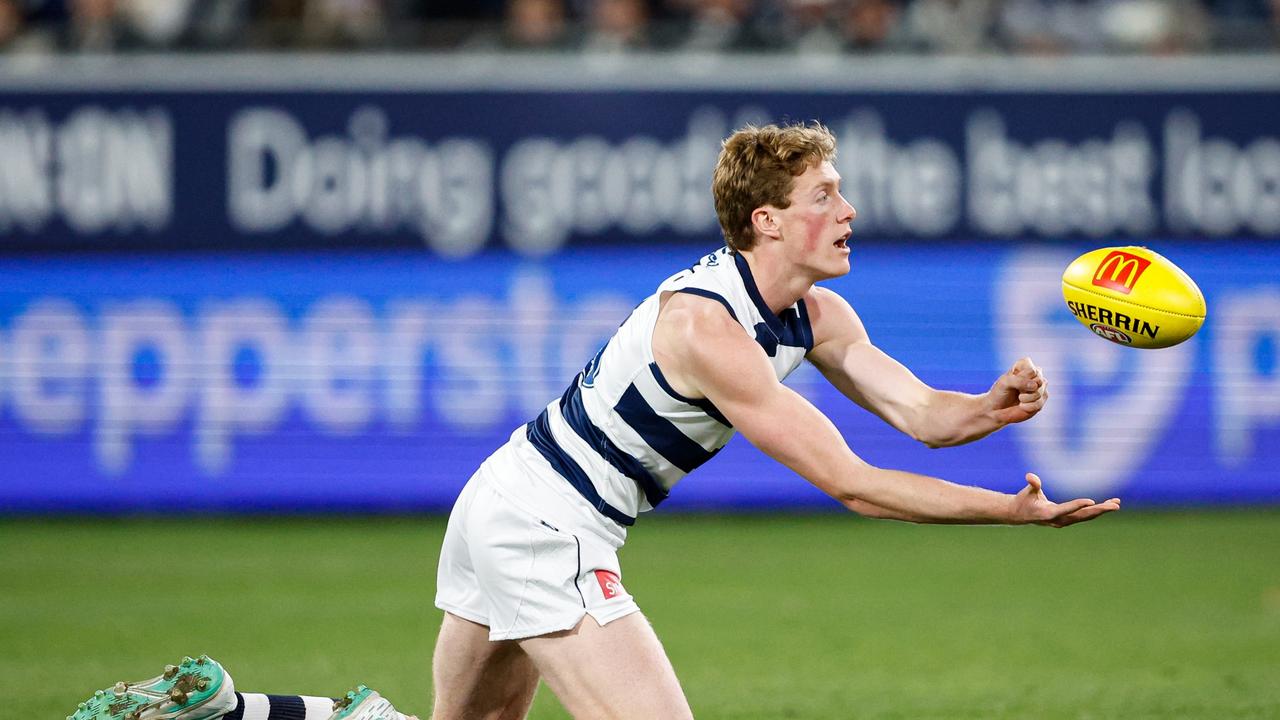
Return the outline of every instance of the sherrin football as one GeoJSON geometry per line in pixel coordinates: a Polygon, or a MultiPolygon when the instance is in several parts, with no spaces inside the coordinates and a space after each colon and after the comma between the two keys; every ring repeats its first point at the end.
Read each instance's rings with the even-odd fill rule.
{"type": "Polygon", "coordinates": [[[1136,348],[1153,349],[1169,347],[1185,341],[1198,331],[1206,318],[1206,304],[1200,289],[1188,275],[1165,257],[1144,247],[1127,246],[1102,248],[1085,253],[1072,262],[1062,276],[1062,290],[1068,308],[1080,322],[1098,336],[1118,344],[1136,348]]]}

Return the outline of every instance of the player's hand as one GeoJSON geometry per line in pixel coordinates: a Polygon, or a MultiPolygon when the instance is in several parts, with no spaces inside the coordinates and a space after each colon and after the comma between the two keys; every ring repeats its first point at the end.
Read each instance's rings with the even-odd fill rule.
{"type": "Polygon", "coordinates": [[[1013,503],[1013,524],[1040,524],[1059,528],[1093,519],[1106,513],[1118,510],[1121,502],[1119,498],[1112,498],[1099,504],[1090,499],[1078,499],[1063,503],[1054,503],[1044,495],[1040,478],[1033,473],[1026,473],[1027,486],[1015,496],[1013,503]]]}
{"type": "Polygon", "coordinates": [[[997,379],[987,394],[989,408],[996,420],[1003,424],[1018,423],[1029,419],[1038,413],[1044,406],[1048,398],[1048,384],[1040,370],[1027,356],[1016,361],[1011,370],[997,379]]]}

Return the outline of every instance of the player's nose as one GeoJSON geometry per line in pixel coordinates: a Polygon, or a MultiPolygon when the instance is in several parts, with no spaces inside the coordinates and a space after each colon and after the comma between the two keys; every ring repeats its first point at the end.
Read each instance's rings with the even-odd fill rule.
{"type": "Polygon", "coordinates": [[[848,223],[853,221],[857,216],[857,210],[843,196],[839,196],[843,204],[843,212],[840,219],[840,223],[848,223]]]}

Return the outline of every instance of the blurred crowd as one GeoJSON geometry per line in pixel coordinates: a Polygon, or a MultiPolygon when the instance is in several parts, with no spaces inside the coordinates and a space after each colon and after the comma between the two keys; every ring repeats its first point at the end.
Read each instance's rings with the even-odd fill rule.
{"type": "Polygon", "coordinates": [[[0,53],[117,52],[160,50],[388,49],[395,50],[435,49],[600,51],[657,50],[847,53],[1126,53],[1251,52],[1280,50],[1280,0],[0,0],[0,53]]]}

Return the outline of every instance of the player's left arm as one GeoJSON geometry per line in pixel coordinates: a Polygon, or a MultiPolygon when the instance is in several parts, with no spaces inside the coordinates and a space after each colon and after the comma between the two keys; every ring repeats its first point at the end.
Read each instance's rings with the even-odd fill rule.
{"type": "Polygon", "coordinates": [[[907,368],[874,345],[870,340],[863,324],[850,305],[839,294],[816,286],[805,299],[816,343],[807,357],[836,388],[859,405],[876,414],[897,429],[931,447],[953,446],[978,440],[1008,424],[1028,420],[1042,409],[1048,397],[1048,385],[1039,368],[1028,358],[1019,359],[1009,371],[1000,376],[986,393],[972,394],[935,389],[924,383],[907,368]]]}

